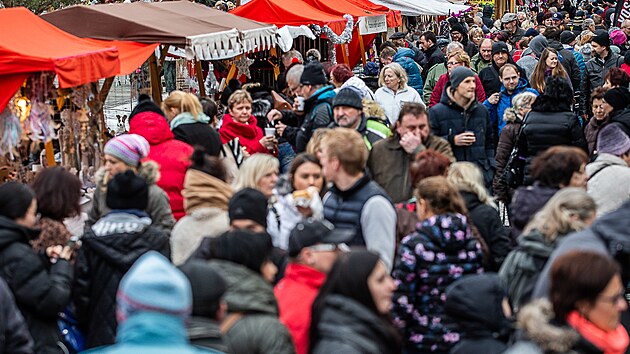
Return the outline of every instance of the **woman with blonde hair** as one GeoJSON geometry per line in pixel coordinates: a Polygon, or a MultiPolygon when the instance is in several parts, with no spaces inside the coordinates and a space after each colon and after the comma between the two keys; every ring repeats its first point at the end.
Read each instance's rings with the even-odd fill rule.
{"type": "Polygon", "coordinates": [[[506,256],[511,250],[511,243],[508,230],[504,227],[497,210],[497,206],[484,187],[484,183],[483,176],[480,170],[474,163],[466,162],[456,162],[450,165],[447,176],[447,180],[453,184],[459,191],[466,205],[472,223],[475,227],[488,246],[490,254],[488,265],[486,270],[490,270],[494,271],[498,270],[506,256]]]}
{"type": "Polygon", "coordinates": [[[549,77],[561,77],[567,79],[572,89],[573,89],[570,78],[564,67],[560,62],[558,51],[552,48],[547,48],[542,51],[540,59],[534,68],[531,78],[531,86],[540,93],[544,93],[546,86],[546,82],[549,77]]]}
{"type": "Polygon", "coordinates": [[[199,100],[195,95],[181,91],[174,91],[162,102],[162,108],[169,122],[170,128],[173,133],[176,140],[182,141],[192,146],[201,146],[209,155],[218,156],[222,148],[222,144],[218,133],[211,125],[213,117],[209,117],[204,113],[202,105],[199,100]]]}
{"type": "Polygon", "coordinates": [[[244,188],[252,188],[260,191],[269,199],[273,194],[273,189],[275,188],[279,172],[279,162],[277,158],[267,154],[255,154],[246,159],[240,167],[239,173],[233,183],[234,190],[238,191],[244,188]]]}
{"type": "Polygon", "coordinates": [[[406,102],[416,102],[425,105],[418,92],[413,88],[408,85],[408,78],[406,73],[402,66],[396,63],[392,63],[384,66],[380,73],[378,82],[380,87],[375,91],[375,101],[384,108],[386,117],[392,125],[397,121],[401,106],[406,102]]]}
{"type": "Polygon", "coordinates": [[[558,191],[532,219],[525,228],[523,233],[518,239],[518,247],[508,255],[499,272],[500,277],[508,284],[508,294],[512,305],[515,311],[527,303],[530,299],[538,278],[549,257],[554,250],[560,239],[570,233],[581,230],[589,226],[595,218],[596,212],[596,203],[587,193],[584,189],[571,187],[558,191]]]}
{"type": "MultiPolygon", "coordinates": [[[[447,73],[441,75],[438,80],[432,92],[430,99],[429,108],[439,103],[444,93],[445,88],[450,79],[450,74],[455,67],[464,66],[470,69],[470,57],[462,50],[458,50],[448,54],[447,63],[447,73]]],[[[478,75],[475,75],[475,80],[476,84],[475,89],[475,94],[478,102],[483,103],[486,99],[486,97],[483,85],[478,75]]]]}

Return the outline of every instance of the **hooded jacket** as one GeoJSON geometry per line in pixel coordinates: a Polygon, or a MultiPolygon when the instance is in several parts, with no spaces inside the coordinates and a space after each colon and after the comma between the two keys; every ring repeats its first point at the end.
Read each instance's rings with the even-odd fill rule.
{"type": "Polygon", "coordinates": [[[421,75],[424,82],[428,74],[430,68],[437,64],[442,64],[446,61],[443,53],[438,47],[436,43],[434,45],[427,49],[424,53],[427,59],[427,63],[423,67],[421,75]]]}
{"type": "Polygon", "coordinates": [[[605,153],[600,153],[595,160],[586,166],[586,174],[589,177],[587,187],[588,194],[594,199],[597,205],[597,216],[603,215],[618,208],[625,202],[630,200],[630,168],[626,162],[619,157],[605,153]]]}
{"type": "Polygon", "coordinates": [[[520,59],[516,63],[517,65],[525,70],[527,77],[528,82],[530,80],[535,68],[538,63],[543,51],[549,46],[547,39],[543,35],[538,35],[531,39],[529,46],[523,53],[520,59]]]}
{"type": "Polygon", "coordinates": [[[546,187],[541,185],[537,182],[535,182],[530,186],[522,186],[517,189],[512,200],[511,207],[511,215],[510,219],[511,225],[511,235],[515,241],[535,213],[539,211],[560,188],[554,187],[546,187]]]}
{"type": "Polygon", "coordinates": [[[186,170],[190,164],[190,157],[193,151],[191,146],[181,141],[175,140],[174,136],[170,129],[169,124],[164,116],[153,112],[141,112],[132,117],[129,122],[130,127],[129,134],[138,134],[144,137],[150,143],[150,151],[147,159],[154,161],[159,165],[160,178],[156,183],[167,195],[169,199],[172,213],[174,218],[178,220],[185,215],[183,204],[183,198],[181,195],[186,170]]]}
{"type": "Polygon", "coordinates": [[[121,279],[138,258],[152,249],[170,258],[169,234],[150,225],[152,220],[143,213],[134,214],[118,211],[113,211],[103,217],[87,230],[82,239],[82,246],[79,250],[75,266],[76,275],[73,293],[77,319],[80,327],[86,335],[86,347],[91,348],[115,343],[117,323],[115,314],[116,306],[116,295],[121,279]]]}
{"type": "MultiPolygon", "coordinates": [[[[449,74],[445,73],[446,74],[441,75],[436,84],[431,94],[430,99],[429,107],[433,107],[435,105],[439,103],[447,83],[450,79],[449,74]]],[[[477,75],[475,75],[475,81],[476,85],[475,90],[476,98],[478,102],[483,103],[486,99],[485,92],[482,85],[481,81],[477,75]]]]}
{"type": "Polygon", "coordinates": [[[230,114],[225,114],[223,117],[223,123],[219,130],[221,140],[224,144],[237,138],[250,155],[257,153],[268,153],[270,152],[259,142],[264,136],[263,130],[257,125],[257,120],[252,114],[246,124],[235,121],[230,114]]]}
{"type": "Polygon", "coordinates": [[[586,62],[584,76],[581,82],[582,87],[580,98],[581,99],[580,104],[582,114],[590,114],[592,111],[590,101],[590,95],[593,89],[604,85],[604,80],[608,70],[614,67],[620,67],[624,61],[624,57],[614,53],[610,49],[608,56],[603,60],[595,56],[586,62]]]}
{"type": "Polygon", "coordinates": [[[291,337],[287,329],[278,319],[278,308],[271,284],[267,283],[260,274],[255,273],[246,267],[232,262],[220,260],[211,260],[210,264],[225,280],[228,287],[224,297],[228,307],[228,315],[238,313],[243,314],[224,335],[224,340],[231,349],[233,354],[264,353],[290,354],[295,352],[291,337]]]}
{"type": "Polygon", "coordinates": [[[422,92],[423,84],[423,79],[421,76],[420,71],[418,66],[414,60],[415,54],[412,49],[404,48],[399,48],[393,58],[393,62],[400,64],[406,72],[408,79],[408,85],[413,88],[418,92],[422,92]]]}
{"type": "MultiPolygon", "coordinates": [[[[484,69],[478,74],[484,88],[485,93],[486,97],[490,97],[494,93],[500,92],[502,86],[502,82],[499,75],[499,69],[496,64],[494,60],[492,60],[492,64],[484,69]]],[[[527,79],[527,75],[524,69],[518,65],[517,66],[521,78],[527,79]]],[[[516,65],[509,55],[507,63],[510,63],[516,65]]]]}
{"type": "Polygon", "coordinates": [[[379,317],[372,311],[351,298],[335,294],[327,296],[317,329],[319,340],[314,345],[313,354],[343,353],[348,354],[382,354],[395,353],[395,333],[389,330],[383,319],[379,317]]]}
{"type": "Polygon", "coordinates": [[[336,94],[342,89],[348,87],[354,88],[361,92],[362,98],[365,99],[374,100],[374,94],[371,89],[367,86],[363,80],[357,76],[351,76],[347,81],[343,83],[341,87],[335,89],[336,94]]]}
{"type": "Polygon", "coordinates": [[[73,269],[67,261],[60,259],[52,265],[43,254],[39,255],[32,250],[29,241],[39,236],[37,230],[26,228],[3,216],[0,216],[0,275],[6,282],[14,295],[16,303],[26,321],[29,330],[35,342],[35,353],[62,353],[57,344],[59,337],[59,331],[57,325],[57,314],[64,309],[70,300],[73,275],[73,269]]]}
{"type": "Polygon", "coordinates": [[[475,354],[479,353],[490,354],[501,354],[507,347],[507,342],[512,331],[513,324],[506,318],[501,304],[506,295],[503,283],[497,274],[489,274],[469,275],[450,285],[446,293],[445,312],[448,316],[448,324],[461,335],[460,340],[449,353],[454,354],[475,354]]]}
{"type": "Polygon", "coordinates": [[[287,110],[282,111],[283,118],[282,119],[283,123],[294,122],[301,122],[299,127],[291,126],[287,126],[282,136],[293,146],[297,153],[304,152],[309,141],[314,131],[318,129],[327,127],[333,120],[333,116],[332,101],[336,95],[336,93],[332,86],[324,86],[316,91],[304,101],[304,119],[299,118],[293,111],[287,110]]]}
{"type": "Polygon", "coordinates": [[[203,147],[206,153],[212,156],[219,156],[222,146],[219,134],[217,132],[210,124],[211,118],[202,113],[195,119],[190,112],[183,112],[178,115],[169,123],[176,140],[182,141],[194,147],[197,145],[203,147]]]}
{"type": "Polygon", "coordinates": [[[497,136],[499,135],[507,122],[503,118],[506,109],[512,107],[512,99],[517,95],[523,92],[531,92],[538,96],[539,92],[534,89],[529,87],[527,80],[521,77],[515,90],[510,95],[503,84],[501,87],[500,92],[501,93],[499,102],[495,105],[491,104],[487,99],[483,102],[484,106],[488,109],[493,127],[498,126],[497,136]]]}
{"type": "Polygon", "coordinates": [[[445,214],[434,216],[417,224],[416,232],[402,239],[393,273],[393,277],[398,285],[393,297],[392,316],[395,324],[401,331],[409,352],[432,352],[447,353],[458,340],[460,335],[447,329],[443,324],[445,291],[449,285],[466,274],[482,273],[482,254],[480,245],[473,235],[469,227],[467,218],[459,214],[445,214]]]}
{"type": "MultiPolygon", "coordinates": [[[[160,178],[159,167],[157,163],[153,161],[147,161],[143,163],[138,171],[138,175],[145,179],[148,186],[149,194],[148,202],[146,210],[145,210],[150,217],[155,226],[159,227],[165,230],[171,230],[175,224],[175,220],[172,214],[168,196],[156,183],[160,178]]],[[[107,184],[105,180],[107,172],[104,168],[100,168],[95,175],[95,180],[97,187],[93,193],[92,208],[88,214],[87,227],[94,225],[102,216],[112,211],[106,204],[106,190],[107,184]]]]}

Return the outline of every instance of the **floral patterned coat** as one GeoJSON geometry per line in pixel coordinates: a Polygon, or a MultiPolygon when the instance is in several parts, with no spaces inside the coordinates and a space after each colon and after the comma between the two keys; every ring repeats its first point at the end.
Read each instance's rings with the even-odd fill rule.
{"type": "Polygon", "coordinates": [[[466,217],[460,214],[446,214],[434,216],[417,224],[416,232],[402,239],[393,274],[397,287],[393,300],[392,316],[395,324],[400,330],[403,336],[406,352],[431,353],[447,353],[459,340],[459,334],[448,329],[444,317],[445,290],[449,285],[464,275],[483,272],[482,265],[483,258],[480,244],[471,232],[466,217]]]}

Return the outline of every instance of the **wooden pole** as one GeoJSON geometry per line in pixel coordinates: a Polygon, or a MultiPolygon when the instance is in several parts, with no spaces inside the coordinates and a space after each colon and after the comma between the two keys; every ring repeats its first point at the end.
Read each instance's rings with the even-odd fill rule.
{"type": "Polygon", "coordinates": [[[342,51],[344,62],[347,65],[349,65],[348,49],[348,45],[346,44],[341,44],[340,47],[342,51]]]}
{"type": "Polygon", "coordinates": [[[200,60],[195,60],[195,69],[198,82],[199,86],[199,93],[201,97],[206,96],[203,73],[200,60]]]}
{"type": "Polygon", "coordinates": [[[151,80],[151,90],[153,99],[156,104],[160,105],[162,102],[162,91],[160,79],[160,73],[158,69],[158,65],[155,53],[153,53],[149,59],[149,64],[151,80]]]}
{"type": "Polygon", "coordinates": [[[54,157],[54,151],[53,144],[52,140],[45,143],[45,151],[46,159],[48,167],[52,167],[56,166],[56,163],[54,157]]]}
{"type": "Polygon", "coordinates": [[[365,47],[363,39],[363,36],[359,34],[358,36],[361,54],[361,58],[364,68],[366,64],[367,63],[366,56],[365,47]]]}

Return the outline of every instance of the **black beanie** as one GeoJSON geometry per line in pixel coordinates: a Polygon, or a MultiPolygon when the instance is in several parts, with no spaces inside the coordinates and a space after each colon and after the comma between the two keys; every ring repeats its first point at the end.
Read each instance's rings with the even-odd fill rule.
{"type": "Polygon", "coordinates": [[[624,87],[617,87],[607,91],[604,95],[604,99],[609,105],[613,107],[614,111],[624,110],[630,103],[630,93],[628,89],[624,87]]]}
{"type": "Polygon", "coordinates": [[[327,84],[328,80],[325,73],[323,65],[318,61],[312,61],[304,66],[304,70],[300,79],[300,83],[304,85],[323,85],[327,84]]]}
{"type": "Polygon", "coordinates": [[[214,319],[220,304],[220,301],[227,289],[226,281],[223,278],[207,261],[198,259],[191,259],[181,266],[180,270],[186,275],[190,282],[193,299],[193,304],[192,315],[205,317],[214,319]]]}
{"type": "Polygon", "coordinates": [[[451,32],[458,32],[463,35],[466,35],[467,33],[463,25],[459,23],[456,23],[451,25],[451,32]]]}
{"type": "Polygon", "coordinates": [[[148,186],[144,178],[137,176],[132,170],[127,170],[127,171],[119,173],[107,184],[106,199],[106,206],[113,210],[135,209],[144,211],[147,207],[148,203],[148,186]]]}
{"type": "Polygon", "coordinates": [[[501,41],[497,41],[499,42],[494,42],[492,45],[492,55],[494,55],[501,52],[507,53],[509,56],[509,49],[506,43],[501,41]]]}
{"type": "Polygon", "coordinates": [[[270,260],[271,254],[273,247],[271,237],[266,233],[254,233],[248,230],[231,230],[211,240],[210,258],[224,260],[236,263],[244,266],[255,272],[260,274],[261,268],[264,262],[270,260]]]}
{"type": "Polygon", "coordinates": [[[138,98],[138,102],[135,108],[134,108],[129,116],[129,120],[139,113],[144,112],[153,112],[165,116],[164,112],[162,110],[151,98],[151,97],[145,94],[141,94],[138,98]]]}
{"type": "Polygon", "coordinates": [[[609,35],[607,32],[603,31],[604,32],[601,32],[591,39],[591,41],[596,43],[600,45],[601,46],[610,47],[611,43],[609,35]]]}
{"type": "Polygon", "coordinates": [[[266,228],[267,224],[268,201],[263,193],[255,189],[249,188],[244,188],[233,195],[228,204],[228,212],[230,221],[237,220],[252,220],[266,228]]]}
{"type": "Polygon", "coordinates": [[[361,96],[356,92],[356,90],[350,87],[347,87],[342,89],[338,92],[333,100],[333,108],[339,106],[345,106],[355,108],[361,111],[363,108],[361,96]]]}

